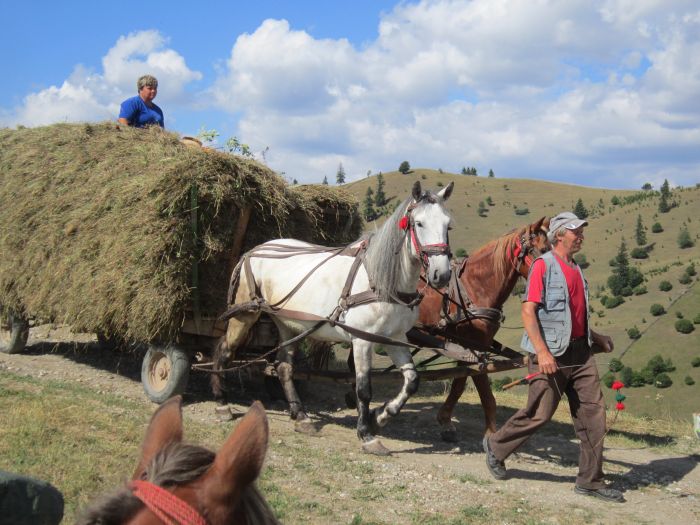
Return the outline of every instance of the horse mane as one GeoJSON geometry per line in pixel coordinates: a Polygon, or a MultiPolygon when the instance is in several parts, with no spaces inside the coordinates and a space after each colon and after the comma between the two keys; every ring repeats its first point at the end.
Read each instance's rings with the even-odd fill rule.
{"type": "Polygon", "coordinates": [[[524,234],[529,225],[523,227],[514,229],[491,241],[476,250],[473,255],[469,256],[467,263],[475,263],[490,255],[491,260],[488,266],[488,272],[493,275],[496,281],[504,281],[509,277],[513,267],[511,263],[510,256],[514,242],[517,242],[522,234],[524,234]]]}
{"type": "Polygon", "coordinates": [[[390,301],[390,297],[396,292],[400,273],[401,258],[397,256],[406,237],[406,231],[398,227],[399,219],[404,216],[409,205],[414,197],[407,197],[396,209],[393,213],[377,231],[365,235],[360,238],[368,241],[368,245],[365,260],[365,264],[370,280],[374,284],[376,292],[380,301],[390,301]]]}
{"type": "MultiPolygon", "coordinates": [[[[216,454],[208,449],[200,446],[178,442],[172,442],[157,453],[147,467],[144,479],[156,485],[164,487],[183,485],[197,479],[205,474],[214,462],[216,454]]],[[[97,501],[87,508],[76,525],[120,525],[132,518],[145,506],[128,488],[121,488],[97,501]]],[[[247,524],[252,525],[274,524],[278,523],[264,498],[254,484],[250,484],[242,491],[240,505],[247,524]]]]}

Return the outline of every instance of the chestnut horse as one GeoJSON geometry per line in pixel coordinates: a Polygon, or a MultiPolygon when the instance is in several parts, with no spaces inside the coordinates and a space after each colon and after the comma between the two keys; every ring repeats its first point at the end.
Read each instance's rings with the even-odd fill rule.
{"type": "Polygon", "coordinates": [[[254,483],[262,468],[268,441],[268,425],[265,412],[260,402],[255,402],[217,453],[198,446],[182,443],[182,426],[181,399],[178,395],[161,405],[151,418],[142,447],[141,457],[131,482],[123,488],[88,507],[77,523],[81,525],[113,524],[146,525],[166,524],[197,525],[271,524],[279,523],[254,483]]]}
{"type": "MultiPolygon", "coordinates": [[[[508,233],[476,250],[473,254],[463,260],[456,271],[456,277],[461,285],[463,298],[450,301],[449,316],[455,323],[448,323],[443,333],[456,335],[456,341],[473,341],[475,346],[489,347],[500,326],[502,306],[508,298],[520,276],[526,279],[530,268],[535,259],[550,247],[547,237],[549,218],[543,217],[534,223],[508,233]]],[[[446,441],[457,441],[457,434],[452,419],[453,410],[466,385],[466,376],[453,379],[448,397],[438,413],[437,419],[442,429],[441,436],[446,441]]],[[[417,326],[433,330],[444,325],[443,294],[429,287],[420,306],[417,326]]],[[[485,417],[486,434],[496,431],[496,404],[487,374],[471,376],[479,394],[485,417]]]]}

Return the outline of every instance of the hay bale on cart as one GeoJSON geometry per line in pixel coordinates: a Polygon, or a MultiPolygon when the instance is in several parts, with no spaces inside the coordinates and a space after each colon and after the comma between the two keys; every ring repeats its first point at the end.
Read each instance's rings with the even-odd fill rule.
{"type": "Polygon", "coordinates": [[[151,374],[151,392],[145,376],[144,384],[151,399],[163,399],[184,388],[187,372],[174,384],[169,374],[174,368],[188,370],[193,349],[218,332],[213,320],[226,308],[226,293],[231,269],[242,252],[273,237],[293,237],[328,245],[342,245],[359,236],[363,228],[356,199],[342,189],[312,186],[290,187],[282,178],[260,162],[208,149],[188,147],[176,135],[156,129],[119,128],[110,123],[94,124],[61,124],[45,127],[0,130],[0,313],[3,321],[0,350],[17,353],[25,347],[30,319],[70,325],[74,331],[95,333],[150,345],[151,363],[144,362],[144,374],[151,374]]]}

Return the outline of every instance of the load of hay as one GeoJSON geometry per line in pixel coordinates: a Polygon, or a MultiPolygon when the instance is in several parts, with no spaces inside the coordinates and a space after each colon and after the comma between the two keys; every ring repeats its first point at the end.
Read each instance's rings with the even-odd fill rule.
{"type": "Polygon", "coordinates": [[[313,186],[290,187],[272,170],[253,160],[182,144],[176,135],[155,129],[143,130],[104,124],[68,124],[0,131],[0,308],[53,322],[69,324],[76,331],[103,333],[134,341],[175,340],[184,321],[194,308],[203,316],[216,316],[224,311],[229,275],[238,254],[271,238],[290,237],[331,246],[343,245],[358,237],[363,229],[356,200],[348,193],[336,188],[313,186]],[[236,228],[247,207],[250,218],[246,228],[236,228]]]}

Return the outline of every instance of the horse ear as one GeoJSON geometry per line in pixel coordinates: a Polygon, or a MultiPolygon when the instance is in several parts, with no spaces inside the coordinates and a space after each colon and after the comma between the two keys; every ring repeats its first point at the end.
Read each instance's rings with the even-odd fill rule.
{"type": "Polygon", "coordinates": [[[444,188],[439,192],[436,194],[439,196],[445,201],[448,200],[453,190],[454,186],[454,181],[452,181],[444,188]]]}
{"type": "Polygon", "coordinates": [[[542,228],[544,221],[548,218],[546,217],[541,217],[541,218],[534,223],[533,223],[531,231],[537,232],[538,231],[542,228]]]}
{"type": "Polygon", "coordinates": [[[540,227],[541,228],[547,231],[549,230],[550,220],[551,222],[551,217],[545,216],[547,217],[542,217],[540,227]]]}
{"type": "Polygon", "coordinates": [[[412,194],[413,198],[416,202],[419,201],[422,195],[422,190],[421,186],[420,181],[415,181],[415,182],[412,189],[412,194]]]}
{"type": "Polygon", "coordinates": [[[141,457],[138,465],[133,475],[133,479],[140,479],[153,457],[164,447],[170,443],[182,441],[182,417],[181,408],[182,400],[181,396],[175,396],[164,403],[159,407],[153,415],[147,428],[145,437],[142,444],[141,457]]]}
{"type": "Polygon", "coordinates": [[[217,504],[222,505],[226,502],[236,501],[242,490],[255,481],[261,472],[268,444],[269,429],[265,410],[260,402],[256,400],[216,455],[214,463],[202,480],[202,492],[205,498],[213,504],[207,508],[214,508],[217,504]]]}

